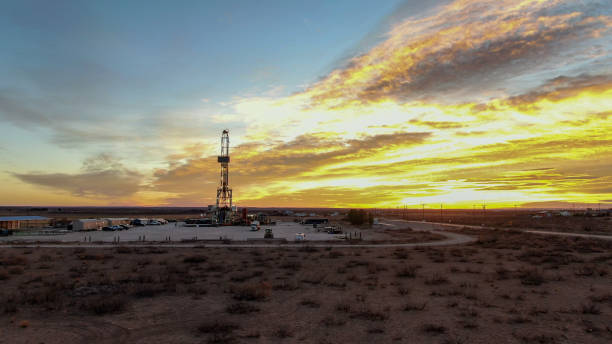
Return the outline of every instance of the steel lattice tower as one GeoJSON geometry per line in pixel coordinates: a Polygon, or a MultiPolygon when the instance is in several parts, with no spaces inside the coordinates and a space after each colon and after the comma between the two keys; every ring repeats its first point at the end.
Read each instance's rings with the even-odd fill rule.
{"type": "Polygon", "coordinates": [[[218,161],[221,167],[220,176],[220,182],[217,191],[216,205],[217,211],[217,222],[221,224],[231,223],[232,201],[232,190],[229,186],[229,164],[230,160],[229,151],[229,132],[227,129],[222,131],[221,142],[221,151],[218,157],[218,161]]]}

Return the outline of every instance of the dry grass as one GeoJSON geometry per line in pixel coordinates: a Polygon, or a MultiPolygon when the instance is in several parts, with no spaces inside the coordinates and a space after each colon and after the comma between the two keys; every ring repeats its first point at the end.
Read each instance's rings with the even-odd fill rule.
{"type": "MultiPolygon", "coordinates": [[[[0,252],[0,278],[4,287],[0,299],[0,321],[4,320],[3,334],[15,336],[19,318],[32,322],[20,335],[26,335],[29,342],[45,341],[40,325],[51,320],[54,324],[69,323],[66,319],[81,319],[89,327],[109,322],[145,333],[152,322],[168,329],[157,339],[161,342],[239,343],[244,342],[366,343],[379,342],[485,343],[493,335],[527,343],[547,342],[610,343],[612,335],[608,329],[612,312],[610,254],[605,245],[582,240],[532,239],[521,233],[495,233],[479,242],[461,247],[400,249],[371,248],[319,249],[304,247],[297,249],[161,249],[152,247],[66,250],[62,249],[9,250],[0,252]],[[21,269],[20,273],[10,273],[12,268],[21,269]],[[40,269],[42,263],[51,267],[40,269]],[[177,323],[177,308],[181,321],[177,323]]],[[[71,328],[61,327],[69,338],[71,328]]]]}
{"type": "Polygon", "coordinates": [[[82,309],[92,312],[97,315],[102,315],[110,313],[119,313],[125,310],[127,306],[128,302],[127,298],[122,296],[102,296],[98,297],[95,297],[88,300],[82,304],[82,309]]]}

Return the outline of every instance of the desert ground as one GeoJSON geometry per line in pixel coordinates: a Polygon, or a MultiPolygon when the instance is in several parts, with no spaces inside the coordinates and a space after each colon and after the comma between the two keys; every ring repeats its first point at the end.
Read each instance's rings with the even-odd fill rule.
{"type": "MultiPolygon", "coordinates": [[[[0,343],[349,343],[393,342],[412,343],[609,343],[612,339],[612,241],[537,235],[511,230],[454,229],[459,233],[476,238],[472,243],[434,247],[317,247],[307,244],[300,247],[165,247],[157,246],[69,247],[3,247],[0,251],[0,278],[3,288],[0,298],[0,343]]],[[[412,235],[421,235],[407,229],[398,229],[412,235]]]]}
{"type": "Polygon", "coordinates": [[[484,211],[480,209],[471,210],[463,209],[447,209],[439,210],[427,209],[423,212],[413,209],[404,211],[398,210],[394,212],[395,216],[406,220],[419,221],[424,219],[429,222],[434,222],[481,226],[510,229],[531,229],[536,230],[608,235],[612,234],[612,218],[607,211],[600,212],[576,211],[568,211],[570,216],[559,216],[559,210],[527,210],[489,209],[484,211]]]}

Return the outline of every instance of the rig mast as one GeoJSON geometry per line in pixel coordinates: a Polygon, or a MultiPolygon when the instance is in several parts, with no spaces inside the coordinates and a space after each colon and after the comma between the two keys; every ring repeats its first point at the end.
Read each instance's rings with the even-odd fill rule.
{"type": "Polygon", "coordinates": [[[218,224],[231,224],[233,208],[232,207],[232,190],[229,186],[229,164],[230,160],[229,151],[229,132],[227,129],[222,131],[221,142],[221,151],[218,157],[218,161],[221,167],[220,176],[220,182],[217,189],[216,206],[216,215],[218,224]]]}

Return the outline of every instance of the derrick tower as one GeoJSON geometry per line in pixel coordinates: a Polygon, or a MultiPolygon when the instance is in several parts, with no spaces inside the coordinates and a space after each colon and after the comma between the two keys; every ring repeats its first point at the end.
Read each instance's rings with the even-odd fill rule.
{"type": "Polygon", "coordinates": [[[216,204],[217,216],[217,223],[222,224],[230,224],[232,219],[232,190],[229,186],[229,164],[230,160],[229,151],[229,132],[226,128],[222,133],[221,140],[221,151],[218,157],[218,163],[220,163],[220,181],[217,190],[216,204]]]}

